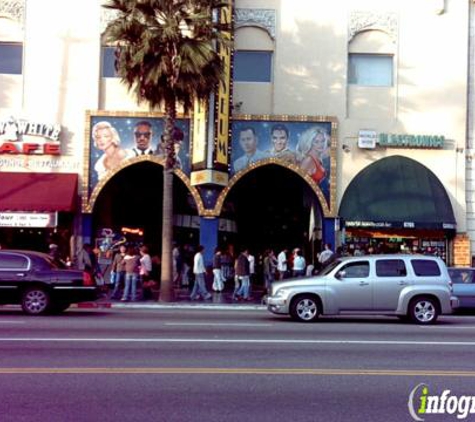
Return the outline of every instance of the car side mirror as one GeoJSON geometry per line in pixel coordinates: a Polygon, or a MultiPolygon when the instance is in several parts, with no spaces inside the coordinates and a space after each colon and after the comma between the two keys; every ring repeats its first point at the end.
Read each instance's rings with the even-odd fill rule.
{"type": "Polygon", "coordinates": [[[346,275],[346,271],[342,270],[336,273],[336,278],[340,280],[344,278],[345,278],[346,275]]]}

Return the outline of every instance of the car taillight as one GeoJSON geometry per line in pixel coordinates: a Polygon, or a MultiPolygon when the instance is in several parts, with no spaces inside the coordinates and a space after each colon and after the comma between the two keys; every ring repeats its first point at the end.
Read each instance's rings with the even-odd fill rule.
{"type": "Polygon", "coordinates": [[[93,277],[87,272],[83,272],[83,285],[86,286],[95,286],[95,281],[93,277]]]}
{"type": "Polygon", "coordinates": [[[453,284],[452,280],[449,280],[449,288],[451,293],[453,293],[453,284]]]}

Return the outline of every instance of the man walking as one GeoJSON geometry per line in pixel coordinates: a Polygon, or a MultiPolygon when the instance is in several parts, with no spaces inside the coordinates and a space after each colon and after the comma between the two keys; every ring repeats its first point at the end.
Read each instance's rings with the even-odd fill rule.
{"type": "Polygon", "coordinates": [[[287,270],[287,254],[288,250],[287,249],[283,249],[278,255],[277,260],[277,269],[279,273],[279,279],[282,280],[285,278],[287,270]]]}
{"type": "Polygon", "coordinates": [[[194,282],[193,288],[190,296],[191,300],[197,300],[200,296],[204,299],[211,299],[212,295],[207,291],[205,283],[205,277],[206,269],[204,263],[203,254],[204,246],[200,245],[197,249],[197,251],[194,256],[193,264],[194,282]]]}
{"type": "Polygon", "coordinates": [[[241,283],[240,289],[237,293],[237,297],[243,300],[249,300],[250,280],[250,274],[249,251],[245,248],[241,253],[237,259],[236,268],[236,275],[241,283]]]}

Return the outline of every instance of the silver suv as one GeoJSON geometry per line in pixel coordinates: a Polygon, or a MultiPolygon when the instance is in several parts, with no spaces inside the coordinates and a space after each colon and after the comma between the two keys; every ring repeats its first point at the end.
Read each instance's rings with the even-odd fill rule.
{"type": "Polygon", "coordinates": [[[450,278],[445,264],[440,258],[432,256],[395,254],[393,255],[373,255],[341,258],[336,260],[315,276],[276,282],[272,284],[271,294],[267,299],[268,310],[277,314],[287,314],[299,321],[308,322],[316,320],[319,315],[325,315],[349,313],[389,314],[421,324],[430,324],[435,322],[439,314],[450,314],[458,305],[458,299],[453,297],[450,278]]]}

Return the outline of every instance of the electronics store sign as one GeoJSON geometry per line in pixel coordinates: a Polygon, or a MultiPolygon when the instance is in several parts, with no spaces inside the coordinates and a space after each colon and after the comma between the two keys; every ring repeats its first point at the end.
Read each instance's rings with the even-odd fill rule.
{"type": "Polygon", "coordinates": [[[415,229],[426,228],[438,229],[451,230],[456,228],[456,224],[450,223],[421,223],[409,221],[384,222],[378,221],[345,221],[345,227],[350,228],[373,228],[371,229],[380,228],[398,228],[415,229]]]}
{"type": "Polygon", "coordinates": [[[57,226],[57,212],[43,213],[29,213],[7,212],[0,212],[0,227],[34,228],[53,228],[57,226]]]}
{"type": "Polygon", "coordinates": [[[359,130],[358,143],[359,148],[368,149],[373,149],[377,146],[391,148],[410,148],[433,149],[440,149],[444,148],[445,140],[444,136],[440,135],[423,135],[403,134],[377,133],[376,131],[370,130],[359,130]]]}
{"type": "Polygon", "coordinates": [[[42,122],[20,119],[10,117],[5,120],[0,120],[0,155],[16,155],[20,154],[27,155],[51,155],[56,156],[61,154],[60,143],[59,139],[61,131],[61,126],[57,124],[50,124],[42,122]]]}

